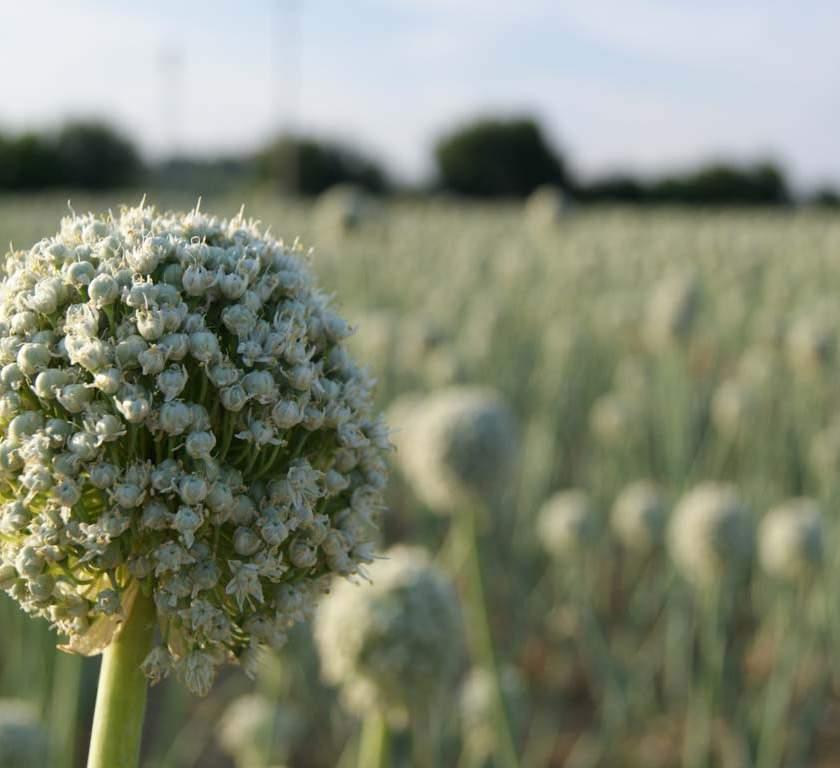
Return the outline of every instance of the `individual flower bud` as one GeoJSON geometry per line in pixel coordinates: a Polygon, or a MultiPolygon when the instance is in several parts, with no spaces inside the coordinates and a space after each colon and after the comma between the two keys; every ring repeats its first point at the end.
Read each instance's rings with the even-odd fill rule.
{"type": "Polygon", "coordinates": [[[184,403],[177,401],[165,403],[161,406],[159,424],[161,430],[171,435],[180,435],[192,426],[193,416],[189,407],[184,403]]]}
{"type": "Polygon", "coordinates": [[[155,309],[142,310],[142,309],[137,311],[135,320],[137,325],[138,333],[147,341],[155,341],[161,338],[165,329],[164,318],[160,311],[155,309]]]}
{"type": "Polygon", "coordinates": [[[183,333],[170,333],[163,337],[160,341],[158,345],[165,353],[167,360],[175,362],[183,360],[189,352],[189,336],[183,333]]]}
{"type": "Polygon", "coordinates": [[[187,548],[191,548],[195,540],[195,534],[198,529],[203,523],[203,517],[195,508],[181,505],[172,522],[172,526],[181,536],[187,548]]]}
{"type": "Polygon", "coordinates": [[[212,432],[201,431],[199,432],[192,432],[188,437],[186,441],[185,448],[188,454],[195,459],[201,459],[208,458],[216,444],[216,439],[212,432]]]}
{"type": "Polygon", "coordinates": [[[15,361],[14,363],[7,363],[0,372],[0,382],[7,389],[17,390],[25,381],[23,373],[15,361]]]}
{"type": "Polygon", "coordinates": [[[178,487],[178,492],[185,505],[196,505],[202,503],[205,499],[209,490],[207,483],[203,478],[196,475],[186,475],[181,480],[178,487]]]}
{"type": "Polygon", "coordinates": [[[75,354],[70,358],[90,372],[96,372],[105,367],[111,362],[112,356],[112,349],[110,345],[99,339],[87,341],[79,347],[75,354]]]}
{"type": "Polygon", "coordinates": [[[299,405],[294,400],[279,400],[273,407],[271,413],[271,418],[275,425],[282,429],[290,429],[300,423],[303,418],[303,414],[299,405]]]}
{"type": "Polygon", "coordinates": [[[235,552],[242,556],[250,556],[259,550],[262,545],[260,538],[251,528],[240,527],[235,530],[233,542],[235,552]]]}
{"type": "Polygon", "coordinates": [[[116,441],[127,433],[123,423],[119,418],[112,414],[105,414],[98,418],[93,426],[94,433],[98,436],[100,443],[116,441]]]}
{"type": "Polygon", "coordinates": [[[133,334],[118,343],[115,349],[115,358],[119,367],[123,369],[139,368],[139,355],[148,348],[147,342],[140,336],[133,334]]]}
{"type": "Polygon", "coordinates": [[[207,375],[210,381],[218,388],[228,387],[238,382],[240,378],[240,371],[227,360],[218,363],[209,365],[207,369],[207,375]]]}
{"type": "Polygon", "coordinates": [[[123,383],[123,378],[121,372],[115,368],[110,368],[97,372],[94,376],[93,386],[107,395],[111,395],[116,394],[119,390],[123,383]]]}
{"type": "Polygon", "coordinates": [[[141,352],[138,356],[138,361],[144,375],[157,375],[164,369],[166,362],[166,356],[164,350],[158,346],[153,344],[147,349],[141,352]]]}
{"type": "Polygon", "coordinates": [[[209,363],[217,359],[220,355],[217,337],[212,332],[206,331],[201,331],[190,334],[190,354],[196,359],[204,363],[209,363]]]}
{"type": "Polygon", "coordinates": [[[78,287],[88,286],[95,276],[95,269],[91,263],[87,261],[79,261],[66,265],[66,273],[68,282],[78,287]]]}
{"type": "Polygon", "coordinates": [[[257,318],[253,311],[241,305],[233,305],[224,310],[222,316],[222,321],[228,330],[239,338],[245,338],[253,331],[256,325],[257,318]]]}
{"type": "Polygon", "coordinates": [[[252,371],[243,377],[242,384],[247,394],[261,404],[268,404],[275,400],[277,392],[276,385],[270,372],[266,371],[252,371]]]}
{"type": "Polygon", "coordinates": [[[187,384],[188,378],[186,369],[182,366],[171,366],[158,374],[156,381],[159,390],[164,396],[164,400],[168,402],[179,396],[187,384]]]}
{"type": "Polygon", "coordinates": [[[93,390],[82,384],[69,384],[62,387],[57,393],[57,400],[64,408],[72,414],[81,413],[93,399],[93,390]]]}
{"type": "Polygon", "coordinates": [[[124,387],[120,394],[114,398],[114,405],[127,422],[134,424],[138,424],[144,421],[149,414],[151,409],[151,405],[144,391],[138,387],[124,387]]]}
{"type": "Polygon", "coordinates": [[[107,489],[114,485],[118,476],[118,469],[112,464],[101,462],[90,467],[89,471],[90,480],[93,486],[100,489],[107,489]]]}
{"type": "Polygon", "coordinates": [[[37,396],[43,399],[55,399],[58,390],[68,383],[69,379],[69,375],[66,371],[58,369],[47,369],[37,375],[33,388],[37,396]]]}
{"type": "Polygon", "coordinates": [[[47,368],[50,362],[50,353],[48,348],[45,344],[37,343],[24,343],[20,348],[17,354],[17,365],[20,371],[25,375],[31,377],[47,368]]]}
{"type": "Polygon", "coordinates": [[[234,300],[239,299],[244,293],[248,285],[248,281],[246,277],[238,274],[228,274],[224,275],[220,275],[217,280],[220,291],[226,298],[234,300]]]}
{"type": "Polygon", "coordinates": [[[25,411],[12,419],[7,428],[6,434],[9,440],[14,444],[19,444],[24,438],[32,435],[37,431],[43,428],[44,424],[43,416],[38,411],[25,411]]]}
{"type": "Polygon", "coordinates": [[[104,274],[99,274],[92,280],[88,286],[88,297],[94,307],[102,308],[114,303],[117,299],[119,295],[119,287],[117,283],[110,275],[104,274]]]}
{"type": "Polygon", "coordinates": [[[241,411],[249,399],[247,393],[241,385],[237,384],[223,389],[219,392],[220,401],[225,410],[235,412],[241,411]]]}

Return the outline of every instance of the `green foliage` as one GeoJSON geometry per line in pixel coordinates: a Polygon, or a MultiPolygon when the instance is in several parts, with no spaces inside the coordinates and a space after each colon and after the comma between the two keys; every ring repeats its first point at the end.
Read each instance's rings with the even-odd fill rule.
{"type": "Polygon", "coordinates": [[[131,141],[114,129],[104,123],[92,121],[68,123],[61,128],[55,140],[55,148],[59,172],[63,185],[73,188],[97,190],[128,186],[137,180],[141,169],[140,158],[131,141]]]}
{"type": "Polygon", "coordinates": [[[743,166],[725,163],[715,163],[702,166],[695,170],[669,175],[649,181],[629,175],[612,175],[581,185],[574,191],[582,201],[594,202],[699,205],[782,205],[790,202],[791,196],[783,171],[777,166],[769,162],[762,162],[743,166]]]}
{"type": "Polygon", "coordinates": [[[541,185],[548,184],[564,187],[568,185],[568,177],[562,158],[549,145],[536,121],[529,118],[506,119],[481,119],[456,130],[440,139],[435,149],[435,157],[441,185],[451,191],[475,197],[525,197],[541,185]]]}
{"type": "Polygon", "coordinates": [[[29,132],[14,136],[0,136],[0,190],[21,191],[62,187],[95,191],[128,186],[138,180],[143,167],[138,154],[131,141],[112,128],[101,122],[74,122],[64,125],[56,134],[42,134],[29,132]]]}
{"type": "Polygon", "coordinates": [[[282,136],[259,152],[256,158],[256,171],[258,178],[274,183],[286,192],[308,196],[317,195],[337,184],[350,183],[375,193],[384,192],[388,186],[387,176],[377,162],[356,151],[335,143],[297,136],[282,136]]]}

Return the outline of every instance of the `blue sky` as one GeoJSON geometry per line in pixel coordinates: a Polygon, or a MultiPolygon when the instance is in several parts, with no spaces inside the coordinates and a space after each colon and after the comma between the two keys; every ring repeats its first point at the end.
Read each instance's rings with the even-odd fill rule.
{"type": "Polygon", "coordinates": [[[433,138],[453,124],[477,114],[526,111],[539,116],[555,144],[567,150],[577,170],[587,176],[617,168],[651,173],[717,156],[749,159],[770,155],[784,162],[800,185],[840,180],[840,152],[835,151],[840,119],[840,47],[836,43],[840,6],[831,2],[631,0],[520,0],[516,4],[489,0],[205,0],[126,2],[122,0],[0,0],[0,125],[12,128],[53,124],[65,116],[104,115],[134,135],[151,156],[178,149],[200,154],[253,147],[282,127],[344,137],[380,151],[400,176],[417,177],[427,172],[433,138]]]}

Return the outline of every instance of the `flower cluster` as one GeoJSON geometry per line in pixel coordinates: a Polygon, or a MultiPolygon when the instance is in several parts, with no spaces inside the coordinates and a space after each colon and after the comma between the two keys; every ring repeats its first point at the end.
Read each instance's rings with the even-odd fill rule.
{"type": "Polygon", "coordinates": [[[671,556],[676,566],[687,579],[701,586],[712,586],[723,578],[743,572],[751,557],[753,545],[753,531],[751,515],[733,486],[711,482],[704,482],[695,487],[682,497],[674,511],[668,530],[668,543],[671,556]]]}
{"type": "Polygon", "coordinates": [[[588,493],[580,489],[568,489],[554,494],[543,504],[538,513],[536,524],[537,536],[542,547],[549,556],[560,559],[574,554],[591,541],[596,531],[596,513],[588,493]]]}
{"type": "Polygon", "coordinates": [[[316,287],[300,247],[276,242],[241,214],[227,221],[194,210],[185,214],[161,214],[143,205],[103,217],[71,215],[63,219],[59,233],[5,259],[0,295],[0,584],[28,613],[48,618],[77,652],[97,652],[108,644],[138,589],[154,596],[162,639],[143,665],[153,682],[175,669],[193,692],[206,693],[221,662],[237,659],[251,663],[260,645],[280,646],[289,625],[304,618],[330,574],[355,575],[370,561],[386,474],[387,428],[371,413],[372,381],[347,355],[341,342],[353,331],[316,287]]]}
{"type": "Polygon", "coordinates": [[[519,461],[518,425],[513,414],[497,393],[487,389],[468,387],[449,387],[420,398],[408,395],[395,403],[391,411],[397,447],[397,459],[404,475],[419,498],[433,510],[448,515],[461,504],[477,501],[488,503],[496,501],[510,489],[519,461]]]}
{"type": "Polygon", "coordinates": [[[640,480],[631,483],[624,488],[613,503],[610,519],[610,526],[615,535],[626,548],[641,553],[647,553],[655,549],[662,539],[667,517],[667,509],[661,492],[656,484],[648,480],[640,480]]]}
{"type": "Polygon", "coordinates": [[[447,580],[429,561],[423,549],[398,546],[388,550],[386,559],[376,565],[374,584],[360,586],[348,582],[340,583],[318,608],[314,627],[325,679],[341,686],[344,700],[349,709],[363,716],[375,706],[397,724],[431,704],[453,680],[460,662],[462,643],[462,627],[456,594],[447,580]]]}
{"type": "Polygon", "coordinates": [[[814,575],[822,565],[824,553],[824,536],[821,507],[811,498],[796,498],[783,503],[766,513],[760,523],[758,535],[758,551],[760,564],[767,573],[783,581],[796,582],[814,575]]]}

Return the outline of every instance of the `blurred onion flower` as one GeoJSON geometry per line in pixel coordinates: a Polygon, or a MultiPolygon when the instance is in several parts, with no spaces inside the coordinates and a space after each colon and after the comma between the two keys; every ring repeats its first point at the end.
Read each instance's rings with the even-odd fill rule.
{"type": "Polygon", "coordinates": [[[558,225],[569,212],[571,207],[569,199],[562,189],[552,185],[543,185],[534,190],[527,198],[524,209],[524,216],[527,224],[538,234],[558,225]]]}
{"type": "Polygon", "coordinates": [[[537,536],[544,550],[552,557],[561,559],[572,554],[591,541],[596,529],[595,511],[588,493],[579,489],[571,489],[556,493],[549,498],[539,510],[536,525],[537,536]]]}
{"type": "Polygon", "coordinates": [[[649,347],[656,352],[682,344],[692,333],[700,305],[700,285],[692,275],[675,274],[663,278],[655,287],[647,307],[644,321],[643,336],[649,347]]]}
{"type": "Polygon", "coordinates": [[[411,714],[426,711],[453,681],[462,657],[462,628],[457,598],[452,587],[421,549],[398,546],[386,551],[386,558],[372,569],[373,584],[363,586],[341,581],[319,607],[315,618],[314,633],[320,654],[324,679],[341,687],[343,699],[348,709],[362,717],[373,707],[395,724],[404,724],[411,714]]]}
{"type": "Polygon", "coordinates": [[[301,717],[285,703],[281,705],[258,693],[243,695],[233,700],[227,707],[219,723],[218,740],[223,749],[232,759],[237,768],[263,768],[267,759],[285,762],[290,758],[295,743],[303,732],[305,723],[301,717]]]}
{"type": "Polygon", "coordinates": [[[753,530],[749,512],[733,486],[709,482],[697,486],[682,497],[674,511],[668,531],[668,543],[671,556],[676,566],[687,579],[701,585],[711,585],[727,574],[737,574],[751,557],[753,530]]]}
{"type": "Polygon", "coordinates": [[[648,480],[639,480],[628,485],[623,489],[614,502],[610,518],[611,529],[621,543],[629,549],[643,554],[649,552],[659,545],[663,537],[667,514],[665,502],[661,492],[656,484],[648,480]]]}
{"type": "Polygon", "coordinates": [[[791,499],[769,511],[760,522],[758,536],[759,563],[768,574],[784,581],[795,582],[814,574],[822,564],[823,556],[824,537],[821,508],[812,498],[791,499]]]}
{"type": "Polygon", "coordinates": [[[443,514],[451,513],[460,504],[475,500],[487,503],[497,500],[510,489],[517,467],[519,456],[518,426],[509,408],[493,390],[454,387],[441,390],[421,399],[409,396],[409,400],[398,401],[392,414],[398,464],[420,500],[434,510],[443,514]]]}
{"type": "MultiPolygon", "coordinates": [[[[462,686],[460,697],[461,731],[467,750],[476,764],[481,764],[498,751],[498,735],[495,716],[495,682],[492,675],[484,668],[473,667],[462,686]]],[[[521,731],[526,719],[527,692],[517,668],[507,665],[500,670],[499,681],[508,718],[515,733],[521,731]]]]}
{"type": "Polygon", "coordinates": [[[352,331],[315,284],[302,249],[273,240],[241,214],[227,221],[194,210],[185,214],[161,213],[143,205],[103,217],[70,215],[62,220],[60,232],[24,252],[10,253],[3,266],[0,299],[0,584],[29,614],[44,617],[68,639],[66,650],[97,654],[110,643],[139,590],[154,598],[161,637],[142,667],[153,682],[175,670],[192,692],[206,694],[221,663],[240,660],[250,672],[259,646],[282,646],[289,626],[305,618],[331,574],[353,577],[369,562],[387,474],[383,456],[389,448],[387,427],[371,413],[372,382],[347,356],[342,343],[352,331]]]}

